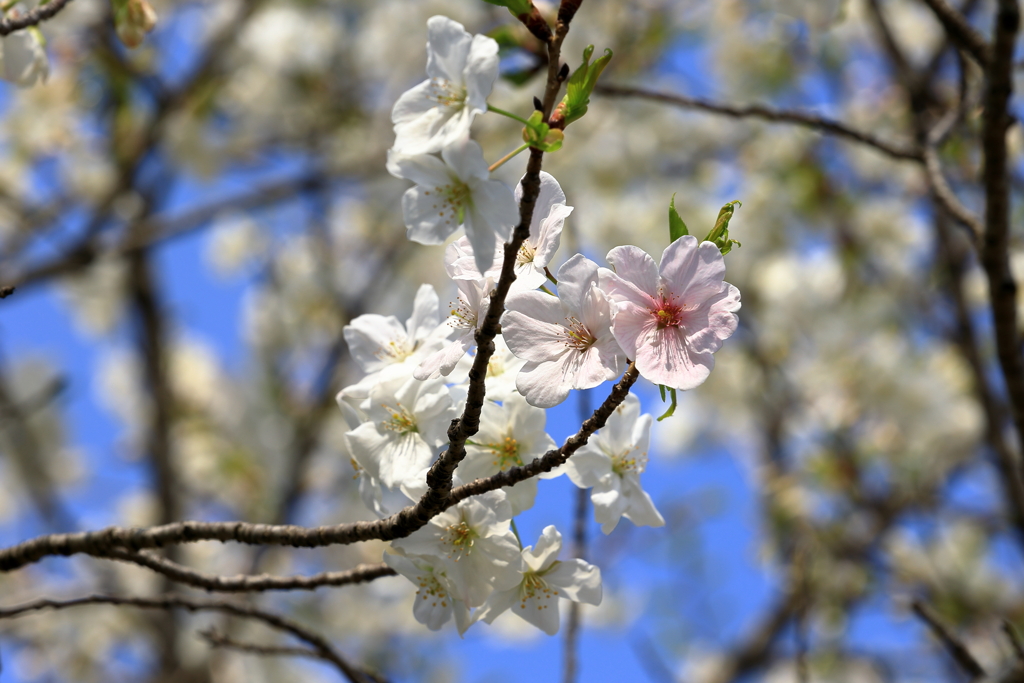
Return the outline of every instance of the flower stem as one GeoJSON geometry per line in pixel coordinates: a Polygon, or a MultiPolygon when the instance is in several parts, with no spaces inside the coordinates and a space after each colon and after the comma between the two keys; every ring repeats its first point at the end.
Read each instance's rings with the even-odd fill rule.
{"type": "Polygon", "coordinates": [[[546,286],[542,285],[539,287],[540,291],[541,291],[552,296],[555,296],[555,294],[549,290],[546,286]]]}
{"type": "Polygon", "coordinates": [[[523,547],[516,525],[515,520],[513,517],[510,521],[510,527],[514,534],[518,544],[521,551],[523,547]]]}
{"type": "Polygon", "coordinates": [[[546,276],[553,284],[557,285],[558,283],[557,279],[553,275],[545,265],[544,271],[546,276]]]}
{"type": "Polygon", "coordinates": [[[495,107],[491,105],[488,105],[488,111],[493,112],[506,117],[510,118],[519,122],[525,125],[528,125],[528,121],[517,115],[512,113],[495,107]]]}
{"type": "Polygon", "coordinates": [[[492,172],[517,155],[529,147],[529,144],[523,144],[523,145],[514,150],[490,166],[488,171],[492,172]]]}

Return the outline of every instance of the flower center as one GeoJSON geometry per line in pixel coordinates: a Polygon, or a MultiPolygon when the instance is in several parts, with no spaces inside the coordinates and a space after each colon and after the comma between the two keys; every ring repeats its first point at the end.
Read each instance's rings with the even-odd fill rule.
{"type": "Polygon", "coordinates": [[[522,245],[517,255],[516,264],[519,265],[524,265],[532,263],[535,260],[536,249],[527,239],[522,245]]]}
{"type": "Polygon", "coordinates": [[[576,317],[571,317],[567,319],[568,325],[563,327],[566,339],[565,343],[568,348],[583,351],[591,347],[596,342],[596,338],[576,317]]]}
{"type": "Polygon", "coordinates": [[[453,328],[472,329],[476,327],[477,323],[477,313],[465,300],[460,297],[456,302],[450,302],[450,318],[448,322],[453,328]]]}
{"type": "Polygon", "coordinates": [[[686,308],[677,303],[674,297],[666,297],[663,293],[658,299],[656,307],[651,310],[657,322],[658,329],[664,329],[668,327],[677,327],[682,326],[684,315],[686,308]]]}
{"type": "Polygon", "coordinates": [[[430,190],[424,191],[424,195],[433,195],[435,203],[431,207],[438,212],[439,218],[443,219],[445,224],[453,230],[463,223],[466,208],[470,203],[470,190],[467,184],[454,180],[442,186],[437,186],[430,190]]]}
{"type": "Polygon", "coordinates": [[[418,432],[418,426],[414,417],[410,414],[406,408],[398,404],[397,409],[382,403],[382,407],[391,415],[390,419],[381,422],[382,428],[388,431],[392,431],[402,435],[418,432]]]}
{"type": "Polygon", "coordinates": [[[428,575],[422,574],[418,581],[418,589],[416,595],[424,600],[432,599],[435,607],[440,600],[442,607],[447,607],[447,603],[449,599],[447,592],[437,579],[433,574],[428,575]]]}
{"type": "Polygon", "coordinates": [[[447,556],[457,562],[463,557],[468,556],[471,552],[477,535],[468,525],[464,520],[456,524],[449,525],[446,529],[446,532],[442,540],[442,544],[450,547],[447,556]]]}
{"type": "Polygon", "coordinates": [[[620,477],[624,476],[629,473],[634,473],[638,474],[642,473],[645,469],[648,458],[646,453],[638,453],[632,450],[617,454],[611,454],[612,466],[612,471],[620,477]]]}
{"type": "Polygon", "coordinates": [[[525,610],[527,600],[535,599],[538,601],[537,610],[549,608],[547,603],[556,598],[559,594],[557,589],[553,588],[546,583],[542,577],[534,572],[526,572],[523,576],[523,580],[520,586],[520,608],[525,610]]]}
{"type": "Polygon", "coordinates": [[[389,340],[386,344],[382,345],[376,350],[374,355],[380,360],[391,360],[394,362],[399,362],[406,359],[412,354],[413,350],[407,340],[389,340]]]}
{"type": "Polygon", "coordinates": [[[430,100],[437,103],[442,106],[456,109],[460,109],[464,107],[467,94],[465,88],[457,86],[449,80],[438,78],[431,78],[426,97],[430,100]]]}
{"type": "Polygon", "coordinates": [[[513,466],[522,466],[523,462],[520,456],[520,447],[516,439],[510,434],[504,437],[503,441],[496,443],[485,444],[484,447],[492,451],[494,455],[493,465],[504,471],[513,466]]]}

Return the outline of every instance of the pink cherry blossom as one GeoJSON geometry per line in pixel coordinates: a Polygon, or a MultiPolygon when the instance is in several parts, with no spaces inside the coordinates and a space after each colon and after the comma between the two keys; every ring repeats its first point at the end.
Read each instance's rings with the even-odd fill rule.
{"type": "Polygon", "coordinates": [[[600,273],[601,286],[617,305],[611,331],[626,354],[635,359],[640,374],[655,383],[682,390],[694,389],[706,380],[714,365],[713,353],[737,330],[740,294],[737,288],[723,281],[726,266],[719,250],[711,241],[698,244],[694,236],[683,236],[667,247],[662,256],[660,269],[649,254],[634,246],[620,246],[611,250],[606,257],[615,272],[603,268],[600,273]]]}

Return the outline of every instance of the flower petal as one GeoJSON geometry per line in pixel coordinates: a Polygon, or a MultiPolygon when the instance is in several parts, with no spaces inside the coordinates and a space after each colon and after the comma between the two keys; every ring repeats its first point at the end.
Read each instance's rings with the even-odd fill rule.
{"type": "Polygon", "coordinates": [[[407,237],[414,242],[427,245],[442,244],[448,236],[459,227],[458,216],[438,203],[436,195],[427,193],[421,186],[415,186],[405,192],[402,202],[404,222],[407,228],[407,237]]]}
{"type": "Polygon", "coordinates": [[[447,80],[459,85],[463,85],[463,75],[473,38],[461,24],[447,17],[438,15],[427,20],[428,41],[427,45],[428,57],[426,70],[429,77],[447,80]]]}
{"type": "Polygon", "coordinates": [[[481,113],[487,110],[486,98],[490,95],[498,75],[499,70],[498,43],[490,37],[478,34],[473,36],[463,74],[463,81],[467,92],[466,102],[467,106],[481,113]]]}
{"type": "MultiPolygon", "coordinates": [[[[612,266],[615,274],[621,280],[632,285],[638,291],[653,297],[657,295],[660,282],[659,270],[652,257],[638,247],[629,245],[615,247],[607,254],[606,259],[612,266]]],[[[610,291],[614,298],[615,291],[610,291]]]]}

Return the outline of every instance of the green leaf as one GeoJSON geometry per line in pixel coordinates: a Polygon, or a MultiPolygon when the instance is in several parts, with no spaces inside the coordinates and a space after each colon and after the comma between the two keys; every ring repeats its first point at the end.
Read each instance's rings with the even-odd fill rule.
{"type": "Polygon", "coordinates": [[[532,147],[539,149],[545,152],[554,152],[561,148],[565,136],[560,129],[552,129],[548,124],[543,122],[543,114],[539,111],[534,111],[529,118],[523,130],[523,140],[532,147]]]}
{"type": "Polygon", "coordinates": [[[674,202],[675,194],[673,194],[669,207],[669,218],[670,244],[681,237],[689,234],[688,229],[675,207],[674,202]]]}
{"type": "Polygon", "coordinates": [[[508,8],[515,17],[523,14],[529,14],[532,8],[532,4],[531,0],[483,0],[487,3],[508,8]]]}
{"type": "Polygon", "coordinates": [[[677,406],[677,390],[674,388],[665,387],[664,385],[659,385],[662,399],[664,402],[666,388],[671,398],[671,404],[664,414],[657,418],[659,422],[673,415],[677,406]]]}
{"type": "Polygon", "coordinates": [[[559,128],[563,128],[585,115],[588,109],[589,99],[596,85],[598,78],[608,64],[613,54],[610,49],[606,49],[604,55],[591,64],[590,60],[594,51],[594,45],[589,45],[583,52],[583,63],[568,79],[565,95],[552,116],[552,126],[559,128]]]}
{"type": "Polygon", "coordinates": [[[718,215],[715,225],[704,240],[712,242],[718,247],[723,255],[729,253],[734,245],[741,246],[741,243],[729,237],[729,224],[736,208],[743,205],[739,200],[733,200],[723,206],[718,215]]]}

